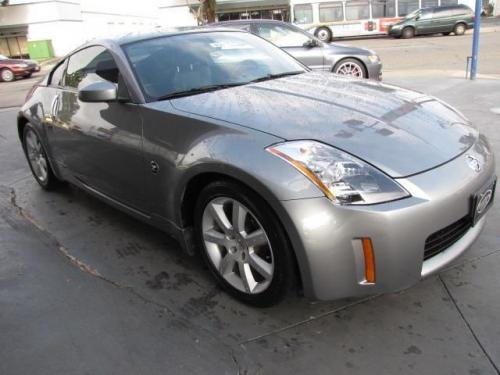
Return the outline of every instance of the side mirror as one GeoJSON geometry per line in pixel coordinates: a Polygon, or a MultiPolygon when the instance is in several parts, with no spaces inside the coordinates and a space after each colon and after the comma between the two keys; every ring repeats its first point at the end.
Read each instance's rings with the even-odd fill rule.
{"type": "Polygon", "coordinates": [[[318,46],[318,44],[316,40],[315,39],[311,39],[307,41],[302,45],[307,48],[312,48],[318,46]]]}
{"type": "Polygon", "coordinates": [[[418,14],[415,18],[416,22],[417,21],[421,18],[420,17],[418,14]]]}
{"type": "Polygon", "coordinates": [[[117,87],[114,83],[104,80],[91,83],[83,87],[78,90],[78,97],[81,101],[86,102],[106,102],[113,101],[117,100],[117,87]]]}

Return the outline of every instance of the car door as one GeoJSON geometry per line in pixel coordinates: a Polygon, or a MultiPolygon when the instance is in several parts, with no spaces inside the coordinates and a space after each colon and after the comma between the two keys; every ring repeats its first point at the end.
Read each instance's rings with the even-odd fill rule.
{"type": "MultiPolygon", "coordinates": [[[[118,85],[119,71],[111,54],[103,46],[91,46],[77,52],[69,57],[61,88],[54,100],[53,109],[55,119],[49,131],[53,153],[59,164],[78,182],[100,194],[126,205],[140,210],[146,207],[144,203],[143,185],[145,169],[142,153],[142,123],[140,113],[134,104],[116,101],[110,102],[82,102],[78,97],[78,88],[99,80],[107,80],[118,85]]],[[[125,84],[120,80],[120,85],[125,84]]]]}
{"type": "Polygon", "coordinates": [[[417,17],[416,22],[416,30],[417,34],[429,34],[435,32],[434,29],[434,13],[432,9],[422,9],[417,17]]]}
{"type": "Polygon", "coordinates": [[[432,32],[434,33],[445,32],[450,31],[450,15],[450,10],[447,8],[435,8],[433,17],[432,22],[432,32]]]}
{"type": "Polygon", "coordinates": [[[284,23],[256,23],[254,33],[283,49],[309,68],[316,70],[324,70],[324,55],[321,43],[315,44],[310,44],[313,39],[313,37],[284,23]]]}

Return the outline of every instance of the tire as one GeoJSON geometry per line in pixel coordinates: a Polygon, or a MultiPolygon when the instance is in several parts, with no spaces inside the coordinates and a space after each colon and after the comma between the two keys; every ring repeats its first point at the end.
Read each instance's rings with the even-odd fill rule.
{"type": "Polygon", "coordinates": [[[315,33],[315,36],[323,42],[327,43],[331,41],[332,37],[332,33],[330,29],[327,27],[321,27],[317,29],[315,33]]]}
{"type": "Polygon", "coordinates": [[[32,77],[32,73],[27,74],[29,75],[24,76],[24,78],[28,79],[32,77]]]}
{"type": "Polygon", "coordinates": [[[0,77],[1,81],[7,82],[11,82],[15,80],[15,76],[13,72],[9,69],[7,68],[5,68],[0,71],[0,77]]]}
{"type": "Polygon", "coordinates": [[[335,74],[351,76],[357,78],[368,78],[367,70],[363,64],[359,60],[351,58],[347,58],[341,60],[334,65],[333,71],[335,74]]]}
{"type": "Polygon", "coordinates": [[[404,39],[406,39],[413,38],[415,35],[415,31],[413,27],[405,27],[402,31],[401,37],[404,39]]]}
{"type": "Polygon", "coordinates": [[[55,175],[50,164],[46,151],[37,133],[34,129],[32,125],[28,123],[24,128],[22,142],[24,152],[33,175],[35,179],[42,188],[46,190],[54,190],[62,183],[55,175]]]}
{"type": "Polygon", "coordinates": [[[250,189],[231,181],[218,181],[208,184],[199,195],[195,208],[194,216],[196,239],[204,260],[217,282],[227,293],[246,304],[259,307],[267,307],[279,303],[295,285],[295,259],[288,243],[287,237],[277,217],[263,199],[250,189]],[[243,214],[236,216],[243,218],[238,226],[232,219],[233,211],[243,214]],[[248,245],[249,238],[253,238],[252,245],[248,245]],[[260,272],[254,265],[260,265],[260,272]],[[241,277],[249,274],[249,277],[241,277]]]}
{"type": "Polygon", "coordinates": [[[466,25],[462,23],[459,23],[455,25],[454,29],[454,33],[457,37],[458,36],[465,34],[466,29],[466,25]]]}
{"type": "Polygon", "coordinates": [[[442,34],[445,36],[448,36],[452,33],[450,32],[443,32],[442,34]]]}

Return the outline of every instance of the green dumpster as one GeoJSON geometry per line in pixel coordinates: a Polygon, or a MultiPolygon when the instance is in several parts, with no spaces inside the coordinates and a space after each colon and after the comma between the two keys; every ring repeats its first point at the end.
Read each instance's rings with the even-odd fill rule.
{"type": "Polygon", "coordinates": [[[39,60],[43,60],[48,59],[54,57],[54,54],[52,46],[52,40],[37,40],[35,41],[28,41],[28,51],[31,59],[39,60]]]}

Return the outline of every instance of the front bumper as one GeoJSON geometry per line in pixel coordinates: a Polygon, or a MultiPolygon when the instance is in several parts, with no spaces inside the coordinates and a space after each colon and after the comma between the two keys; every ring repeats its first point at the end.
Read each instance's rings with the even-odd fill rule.
{"type": "Polygon", "coordinates": [[[369,63],[364,62],[367,68],[368,78],[371,79],[381,81],[382,79],[382,64],[379,60],[379,62],[373,63],[369,63]]]}
{"type": "Polygon", "coordinates": [[[388,36],[389,35],[393,37],[400,37],[402,34],[402,28],[395,28],[391,27],[388,32],[388,36]]]}
{"type": "MultiPolygon", "coordinates": [[[[408,178],[398,179],[399,183],[407,189],[412,197],[382,204],[362,206],[336,206],[326,198],[316,198],[281,202],[288,215],[285,225],[291,238],[300,268],[305,294],[315,299],[326,300],[397,291],[410,287],[425,277],[440,270],[462,254],[480,234],[485,222],[485,216],[471,228],[456,242],[440,253],[424,261],[425,242],[430,235],[468,215],[471,209],[471,196],[494,179],[494,156],[488,154],[481,173],[474,172],[468,165],[464,154],[438,168],[408,178]],[[374,284],[363,283],[358,274],[364,270],[364,261],[357,251],[358,238],[371,237],[375,254],[376,280],[374,284]]],[[[465,153],[474,155],[477,147],[465,153]]]]}

